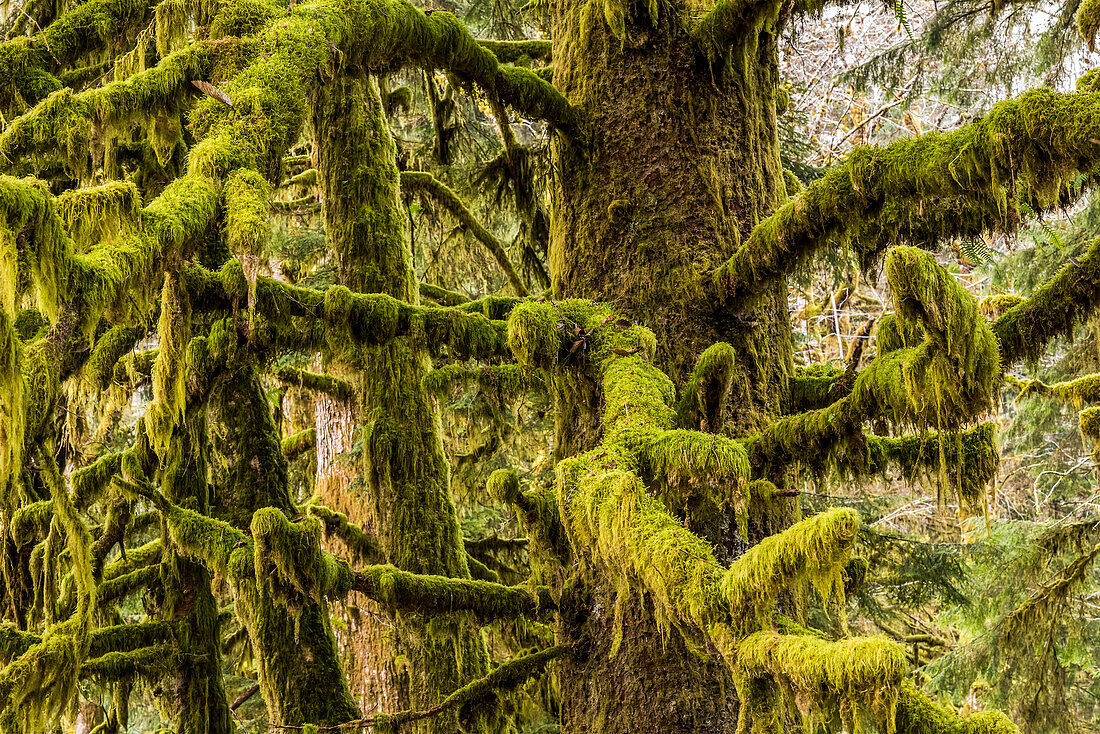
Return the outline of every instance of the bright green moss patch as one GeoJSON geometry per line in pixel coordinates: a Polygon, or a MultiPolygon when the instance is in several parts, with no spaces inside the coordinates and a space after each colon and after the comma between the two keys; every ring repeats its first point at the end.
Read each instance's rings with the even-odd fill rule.
{"type": "Polygon", "coordinates": [[[858,731],[862,725],[873,722],[884,723],[885,732],[892,732],[899,687],[909,669],[905,646],[882,638],[862,637],[833,641],[805,635],[786,635],[764,631],[750,635],[738,644],[735,668],[739,689],[749,685],[752,679],[771,678],[791,699],[809,707],[804,713],[807,729],[823,724],[832,727],[840,724],[850,731],[858,731]]]}
{"type": "Polygon", "coordinates": [[[729,344],[717,343],[709,347],[701,354],[681,395],[676,415],[681,426],[701,431],[720,432],[725,422],[725,409],[733,378],[736,351],[729,344]]]}

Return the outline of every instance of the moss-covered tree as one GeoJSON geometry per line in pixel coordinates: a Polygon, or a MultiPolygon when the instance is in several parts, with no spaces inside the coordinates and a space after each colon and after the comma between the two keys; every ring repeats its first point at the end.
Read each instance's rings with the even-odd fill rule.
{"type": "MultiPolygon", "coordinates": [[[[0,155],[0,504],[4,525],[0,730],[41,731],[75,711],[82,681],[112,690],[104,732],[125,727],[130,687],[144,685],[178,734],[229,732],[235,725],[224,678],[224,642],[236,625],[254,657],[258,686],[274,726],[417,731],[509,731],[518,725],[509,694],[554,661],[561,725],[567,732],[778,731],[873,724],[888,732],[1011,732],[1014,726],[997,712],[962,718],[930,701],[907,678],[906,650],[892,641],[847,635],[842,604],[858,517],[846,509],[800,518],[800,479],[836,473],[856,481],[899,468],[980,507],[997,458],[992,426],[982,423],[1006,366],[1037,357],[1100,302],[1100,244],[992,320],[928,251],[945,237],[1016,227],[1022,215],[1064,205],[1089,188],[1100,149],[1100,97],[1087,76],[1076,95],[1034,90],[959,130],[861,150],[805,189],[781,167],[776,120],[787,97],[777,73],[778,37],[795,17],[821,10],[821,3],[554,1],[547,8],[550,41],[477,41],[454,16],[396,0],[225,0],[221,2],[85,0],[72,6],[37,4],[0,45],[0,155]],[[545,122],[552,132],[549,224],[537,196],[515,194],[525,228],[547,234],[552,289],[536,299],[503,245],[448,186],[423,171],[401,171],[385,113],[401,101],[383,75],[409,66],[446,73],[448,89],[478,89],[502,130],[500,166],[519,192],[531,163],[508,124],[509,113],[545,122]],[[534,568],[529,585],[509,586],[466,553],[451,495],[437,395],[465,381],[510,397],[542,385],[553,398],[555,485],[526,489],[508,468],[492,474],[487,488],[526,528],[534,568]],[[898,311],[879,326],[877,356],[847,369],[794,368],[785,279],[825,249],[852,247],[867,270],[883,267],[898,311]],[[414,192],[440,204],[493,255],[516,295],[473,300],[415,280],[402,197],[414,192]],[[334,284],[318,289],[261,274],[273,215],[320,209],[334,284]],[[376,603],[382,626],[350,691],[329,609],[356,593],[376,603]],[[322,474],[339,450],[361,453],[353,484],[329,476],[313,500],[299,505],[289,489],[286,459],[314,441],[322,474]],[[483,626],[502,620],[553,623],[552,642],[495,666],[483,626]],[[268,391],[274,383],[312,391],[339,408],[301,433],[285,434],[268,391]],[[118,428],[122,407],[146,384],[153,395],[131,432],[118,428]],[[811,602],[834,614],[832,637],[806,626],[811,602]],[[393,708],[360,707],[354,695],[367,686],[393,708]],[[120,612],[141,599],[141,621],[120,612]]],[[[445,100],[427,74],[439,159],[450,159],[445,100]]],[[[1079,21],[1091,40],[1095,15],[1084,2],[1079,21]]]]}

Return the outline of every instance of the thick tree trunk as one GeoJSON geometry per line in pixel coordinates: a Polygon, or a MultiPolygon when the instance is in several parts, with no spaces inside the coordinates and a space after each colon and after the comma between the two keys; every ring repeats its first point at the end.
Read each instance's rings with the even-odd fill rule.
{"type": "Polygon", "coordinates": [[[733,429],[754,429],[763,414],[776,412],[787,386],[792,352],[785,287],[777,287],[745,314],[717,313],[705,287],[706,274],[726,260],[750,228],[785,198],[775,121],[776,38],[762,31],[754,48],[733,52],[731,62],[711,62],[683,28],[685,8],[663,6],[655,28],[649,17],[628,21],[622,42],[611,33],[601,14],[593,15],[586,4],[559,0],[553,18],[554,84],[585,114],[584,139],[575,142],[560,136],[554,140],[554,214],[551,231],[551,265],[556,297],[581,297],[613,303],[626,315],[653,329],[659,340],[658,364],[680,385],[701,351],[717,341],[727,341],[738,350],[740,378],[734,381],[733,429]]]}
{"type": "MultiPolygon", "coordinates": [[[[780,410],[792,368],[792,342],[784,284],[779,284],[744,313],[720,313],[708,292],[706,274],[727,259],[749,230],[785,198],[775,122],[776,38],[765,27],[726,59],[712,62],[685,30],[687,8],[660,3],[660,18],[644,17],[643,5],[626,5],[625,27],[617,38],[602,13],[592,14],[588,4],[559,0],[552,11],[554,83],[585,116],[584,136],[577,140],[555,138],[551,265],[556,297],[580,297],[611,302],[624,314],[654,330],[658,339],[658,363],[681,388],[701,351],[719,340],[735,347],[737,359],[725,426],[710,428],[739,436],[757,430],[780,410]]],[[[730,732],[736,727],[738,703],[729,670],[717,655],[703,661],[674,630],[662,634],[645,599],[614,597],[610,580],[590,574],[574,582],[564,606],[559,636],[578,651],[560,664],[564,732],[730,732]],[[614,656],[609,653],[619,629],[612,609],[623,604],[622,645],[614,656]]],[[[593,448],[599,436],[597,396],[558,395],[557,455],[564,456],[593,448]]],[[[732,516],[685,517],[685,523],[714,543],[727,563],[742,547],[732,516]]],[[[797,511],[796,503],[782,500],[750,524],[754,541],[787,525],[797,511]]]]}
{"type": "MultiPolygon", "coordinates": [[[[415,338],[401,337],[384,346],[359,348],[334,343],[333,367],[359,384],[364,483],[351,499],[341,482],[321,481],[320,497],[348,514],[350,520],[376,532],[385,561],[412,572],[466,578],[470,577],[449,485],[449,467],[444,455],[438,407],[420,384],[431,367],[428,354],[415,338]]],[[[371,80],[345,77],[318,92],[313,114],[318,179],[324,194],[325,229],[344,285],[357,292],[382,292],[415,304],[419,297],[399,204],[395,146],[387,126],[377,88],[371,80]]],[[[391,622],[378,615],[360,615],[359,632],[351,640],[355,662],[350,665],[364,692],[379,702],[398,701],[414,709],[427,709],[467,682],[486,673],[487,654],[477,629],[460,620],[429,620],[421,616],[398,613],[391,622]],[[408,673],[395,676],[399,659],[408,673]]],[[[410,731],[454,732],[455,716],[442,715],[410,726],[410,731]]]]}

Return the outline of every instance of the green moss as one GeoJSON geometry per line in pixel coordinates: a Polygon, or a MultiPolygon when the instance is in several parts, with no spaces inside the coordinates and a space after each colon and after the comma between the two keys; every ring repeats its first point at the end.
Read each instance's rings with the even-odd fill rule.
{"type": "Polygon", "coordinates": [[[998,318],[1010,309],[1022,303],[1025,299],[1021,296],[1014,294],[997,294],[982,298],[979,302],[979,309],[983,316],[991,320],[998,318]]]}
{"type": "Polygon", "coordinates": [[[382,553],[379,547],[377,539],[354,523],[350,522],[345,514],[333,511],[320,505],[310,505],[306,508],[308,513],[318,518],[323,522],[325,538],[339,538],[357,563],[378,563],[382,558],[382,553]]]}
{"type": "Polygon", "coordinates": [[[268,219],[268,201],[271,195],[271,187],[256,170],[240,169],[230,175],[224,187],[226,217],[225,222],[225,234],[227,246],[240,263],[249,286],[247,304],[250,309],[254,306],[256,298],[255,292],[261,252],[270,236],[271,229],[268,219]]]}
{"type": "Polygon", "coordinates": [[[790,395],[787,413],[799,413],[809,410],[816,410],[826,407],[844,396],[851,386],[845,377],[846,372],[843,368],[830,364],[816,364],[796,367],[790,381],[790,395]]]}
{"type": "Polygon", "coordinates": [[[53,500],[44,500],[21,506],[12,517],[10,528],[11,537],[16,546],[20,547],[29,542],[37,542],[44,539],[49,531],[49,526],[53,519],[53,500]]]}
{"type": "Polygon", "coordinates": [[[707,348],[700,356],[682,393],[677,410],[677,417],[681,426],[695,430],[720,433],[725,423],[725,408],[730,392],[736,356],[735,350],[727,343],[717,343],[707,348]]]}
{"type": "Polygon", "coordinates": [[[502,403],[510,403],[523,395],[532,385],[530,372],[517,365],[492,365],[473,368],[467,368],[457,364],[450,364],[430,371],[424,376],[422,383],[425,389],[437,396],[446,399],[457,387],[476,385],[481,393],[491,397],[502,403]]]}
{"type": "MultiPolygon", "coordinates": [[[[993,107],[985,117],[950,133],[924,135],[882,148],[856,148],[846,160],[758,225],[731,258],[714,272],[714,284],[730,303],[763,294],[771,283],[801,266],[820,248],[839,242],[854,246],[866,268],[877,262],[885,248],[902,240],[915,244],[956,234],[976,234],[975,229],[999,227],[1010,231],[1020,219],[1014,203],[1018,197],[1026,201],[1029,210],[1040,212],[1058,206],[1080,194],[1072,181],[1091,170],[1086,162],[1096,154],[1089,139],[1100,139],[1100,126],[1094,114],[1100,100],[1095,94],[1061,95],[1046,89],[1036,89],[993,107]],[[966,202],[950,210],[956,214],[963,210],[967,216],[936,216],[944,202],[966,202]],[[937,232],[926,224],[937,221],[937,232]],[[1035,135],[1041,128],[1050,134],[1035,135]]],[[[717,9],[738,5],[721,2],[717,9]]]]}
{"type": "Polygon", "coordinates": [[[906,348],[914,347],[920,344],[924,339],[924,333],[919,321],[914,321],[910,319],[899,319],[896,314],[889,314],[880,319],[876,335],[878,354],[884,354],[906,348]]]}
{"type": "Polygon", "coordinates": [[[314,448],[316,441],[316,428],[309,428],[282,439],[281,446],[282,451],[288,462],[293,461],[314,448]]]}
{"type": "Polygon", "coordinates": [[[898,734],[1018,734],[1019,730],[999,711],[980,711],[965,717],[960,716],[934,701],[908,680],[901,682],[898,698],[895,729],[898,734]]]}
{"type": "MultiPolygon", "coordinates": [[[[792,699],[810,708],[803,712],[807,730],[813,730],[815,725],[841,723],[847,730],[858,731],[863,723],[886,722],[885,731],[892,731],[899,691],[909,668],[905,645],[881,638],[861,637],[832,641],[806,635],[786,635],[762,630],[749,636],[738,644],[735,671],[739,690],[751,688],[753,680],[772,679],[792,699]]],[[[737,731],[749,731],[750,721],[746,721],[737,731]]]]}

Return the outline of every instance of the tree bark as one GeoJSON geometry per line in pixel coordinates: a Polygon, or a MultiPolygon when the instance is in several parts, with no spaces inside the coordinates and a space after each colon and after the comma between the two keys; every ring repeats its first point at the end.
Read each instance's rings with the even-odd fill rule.
{"type": "MultiPolygon", "coordinates": [[[[470,578],[449,484],[449,467],[443,450],[439,409],[420,383],[431,367],[429,355],[415,337],[400,337],[383,346],[358,348],[333,343],[330,370],[357,384],[360,400],[357,419],[361,427],[364,483],[352,496],[343,480],[321,475],[322,467],[332,464],[318,452],[319,497],[347,514],[351,521],[376,532],[385,561],[410,572],[470,578]]],[[[382,292],[414,304],[420,300],[399,203],[396,149],[384,117],[379,92],[371,79],[344,77],[319,91],[312,110],[318,177],[324,196],[325,229],[336,258],[342,284],[356,292],[382,292]]],[[[368,710],[376,700],[380,708],[397,701],[400,708],[427,709],[487,669],[487,653],[477,629],[456,618],[428,620],[417,615],[381,615],[362,602],[368,614],[359,616],[349,645],[347,665],[368,710]]],[[[457,727],[454,715],[443,715],[412,724],[409,731],[450,733],[457,727]]],[[[346,430],[345,415],[337,411],[338,418],[323,434],[318,421],[318,444],[346,430]]]]}
{"type": "MultiPolygon", "coordinates": [[[[550,262],[556,298],[578,297],[610,302],[628,317],[653,329],[658,339],[657,362],[682,389],[700,352],[720,340],[733,345],[737,357],[725,425],[710,428],[737,436],[757,430],[778,413],[787,393],[793,353],[785,283],[779,283],[744,313],[719,313],[708,293],[706,274],[726,260],[750,229],[786,198],[776,131],[775,92],[778,79],[775,29],[766,24],[752,33],[742,47],[712,62],[685,30],[687,7],[662,5],[656,22],[645,16],[641,5],[628,6],[619,38],[600,14],[592,15],[583,3],[555,2],[552,18],[554,84],[582,113],[585,124],[580,139],[555,138],[550,262]]],[[[574,581],[563,606],[558,642],[574,646],[575,654],[559,663],[563,732],[726,732],[735,730],[739,705],[728,667],[717,655],[700,657],[675,630],[661,631],[645,598],[615,598],[613,583],[591,571],[574,581]],[[615,604],[623,606],[621,629],[614,621],[615,604]],[[609,654],[619,634],[623,640],[616,655],[609,654]]],[[[594,448],[599,438],[598,398],[592,385],[557,394],[556,452],[559,458],[594,448]]],[[[714,544],[725,563],[743,548],[734,519],[711,506],[683,519],[714,544]]],[[[784,499],[772,506],[751,508],[760,515],[750,522],[750,543],[785,527],[798,515],[796,503],[784,499]]]]}

